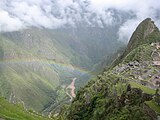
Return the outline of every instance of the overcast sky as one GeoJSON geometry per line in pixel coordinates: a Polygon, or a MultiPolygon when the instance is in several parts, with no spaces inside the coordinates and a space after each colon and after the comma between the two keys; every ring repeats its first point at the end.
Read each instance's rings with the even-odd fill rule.
{"type": "MultiPolygon", "coordinates": [[[[54,28],[54,29],[62,26],[68,23],[72,25],[74,25],[74,21],[75,19],[80,20],[83,18],[81,16],[82,12],[82,8],[90,12],[95,13],[99,16],[103,17],[105,20],[106,24],[112,24],[113,16],[109,13],[106,14],[104,11],[110,8],[112,8],[123,11],[129,12],[133,12],[136,16],[134,19],[130,19],[127,21],[120,27],[119,32],[119,40],[124,39],[125,36],[129,37],[131,34],[135,29],[139,22],[148,17],[150,17],[155,21],[158,26],[160,26],[160,21],[158,17],[160,16],[160,4],[159,0],[89,0],[86,2],[87,0],[0,0],[0,31],[14,31],[26,28],[31,26],[40,27],[50,28],[50,29],[54,28]],[[75,9],[73,13],[67,12],[66,11],[67,7],[73,8],[75,9]]],[[[87,13],[85,17],[85,18],[87,22],[87,17],[91,14],[87,13]]],[[[98,19],[99,18],[95,19],[98,23],[98,19]]]]}

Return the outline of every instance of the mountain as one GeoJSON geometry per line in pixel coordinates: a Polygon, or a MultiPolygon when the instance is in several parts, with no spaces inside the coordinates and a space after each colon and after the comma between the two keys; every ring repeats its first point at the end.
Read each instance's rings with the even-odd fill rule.
{"type": "Polygon", "coordinates": [[[54,29],[36,28],[32,27],[24,30],[11,32],[1,32],[0,35],[0,84],[1,88],[0,91],[0,95],[7,98],[11,103],[23,102],[27,109],[33,109],[37,111],[47,113],[54,107],[57,111],[59,107],[59,103],[68,102],[69,98],[65,91],[66,91],[66,87],[70,84],[73,78],[78,78],[76,85],[77,85],[76,89],[87,83],[85,82],[94,75],[90,72],[93,65],[99,62],[101,57],[110,53],[115,52],[113,51],[123,44],[117,40],[118,36],[116,36],[109,38],[112,34],[117,32],[118,29],[114,27],[102,28],[97,27],[93,28],[92,27],[74,28],[64,28],[53,30],[54,29]]]}
{"type": "MultiPolygon", "coordinates": [[[[119,58],[114,61],[111,68],[116,65],[120,62],[122,62],[124,59],[128,54],[129,53],[134,49],[140,46],[144,46],[143,45],[148,43],[149,44],[156,42],[158,42],[160,40],[160,36],[158,28],[156,27],[153,21],[152,22],[150,18],[148,18],[146,19],[140,23],[136,30],[131,37],[131,38],[125,51],[119,58]]],[[[132,58],[134,58],[133,55],[132,58]]],[[[139,61],[139,59],[136,60],[139,61]]]]}
{"type": "Polygon", "coordinates": [[[3,120],[49,120],[49,118],[47,118],[31,110],[30,111],[26,111],[23,105],[23,103],[13,104],[10,103],[5,99],[1,97],[0,98],[0,119],[3,120]]]}
{"type": "Polygon", "coordinates": [[[160,33],[158,29],[150,18],[148,18],[141,22],[133,34],[131,38],[127,47],[121,56],[116,59],[113,63],[110,68],[102,72],[102,74],[98,75],[97,78],[91,81],[84,87],[78,91],[76,97],[73,101],[70,106],[64,106],[60,112],[59,119],[78,120],[98,120],[96,119],[102,120],[106,120],[104,119],[111,120],[116,119],[123,120],[157,120],[160,113],[160,107],[159,105],[160,101],[159,82],[160,84],[159,78],[160,74],[159,67],[160,57],[159,55],[160,51],[159,46],[160,40],[160,36],[159,38],[160,33]]]}
{"type": "MultiPolygon", "coordinates": [[[[51,1],[51,6],[55,9],[48,13],[42,6],[38,6],[43,10],[43,14],[50,16],[52,16],[59,21],[66,21],[66,23],[60,27],[56,27],[56,29],[52,26],[47,27],[39,24],[35,26],[33,21],[33,25],[31,25],[24,27],[26,29],[13,29],[18,31],[7,32],[6,28],[4,27],[5,30],[0,32],[0,95],[6,98],[11,103],[23,102],[27,109],[33,109],[37,111],[45,113],[49,113],[53,109],[59,110],[60,106],[67,102],[68,103],[70,99],[66,92],[66,88],[71,83],[73,78],[77,78],[76,83],[75,81],[76,90],[87,83],[87,81],[97,74],[97,71],[93,72],[93,66],[101,68],[99,64],[103,57],[116,52],[118,48],[125,44],[118,40],[118,33],[120,26],[124,23],[129,19],[133,17],[132,13],[118,10],[114,9],[108,9],[104,12],[104,16],[99,15],[94,11],[88,7],[85,7],[91,4],[86,1],[73,1],[73,5],[65,6],[64,11],[61,7],[61,3],[57,1],[51,1]],[[113,22],[108,18],[113,18],[113,22]],[[79,9],[81,12],[77,12],[79,9]]],[[[17,12],[9,11],[15,7],[8,5],[1,5],[5,6],[9,13],[15,18],[18,16],[17,12]]],[[[23,18],[21,20],[25,23],[27,22],[23,18]]],[[[106,63],[109,64],[113,59],[106,63]]]]}
{"type": "MultiPolygon", "coordinates": [[[[58,93],[58,92],[62,91],[63,87],[61,87],[70,83],[72,77],[81,75],[87,72],[80,69],[74,67],[71,63],[72,59],[79,57],[77,53],[70,47],[67,40],[71,39],[70,35],[63,38],[64,42],[62,41],[58,41],[56,38],[54,34],[57,34],[57,36],[62,37],[55,32],[49,32],[46,30],[42,30],[34,28],[33,29],[29,29],[22,31],[7,33],[2,33],[0,39],[1,45],[0,43],[1,53],[1,62],[0,69],[1,77],[0,75],[1,88],[0,92],[2,96],[6,97],[10,102],[15,103],[23,101],[27,108],[32,108],[38,111],[41,111],[48,106],[48,104],[54,103],[58,99],[62,99],[58,93]]],[[[84,57],[79,61],[88,61],[84,57]]],[[[62,95],[65,99],[67,97],[65,93],[62,93],[62,95]]],[[[65,36],[64,33],[62,36],[65,36]]]]}

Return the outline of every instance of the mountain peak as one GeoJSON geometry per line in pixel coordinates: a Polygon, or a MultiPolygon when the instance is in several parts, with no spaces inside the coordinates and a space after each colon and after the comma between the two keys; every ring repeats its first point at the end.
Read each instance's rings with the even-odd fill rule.
{"type": "Polygon", "coordinates": [[[67,119],[73,119],[77,120],[82,119],[93,119],[97,120],[98,119],[102,120],[106,119],[108,120],[121,118],[125,120],[132,119],[138,119],[139,117],[143,119],[157,120],[157,116],[156,112],[159,113],[155,108],[151,106],[151,102],[159,107],[156,99],[160,96],[159,91],[159,87],[152,81],[155,81],[155,77],[158,78],[157,75],[159,75],[159,67],[152,63],[154,59],[157,60],[159,59],[159,49],[151,45],[150,43],[158,42],[160,39],[160,34],[158,29],[154,23],[150,18],[148,18],[141,22],[133,34],[124,54],[114,61],[113,66],[110,67],[110,69],[104,71],[102,74],[98,75],[96,79],[90,82],[82,89],[78,92],[76,97],[72,103],[68,110],[65,114],[67,119]],[[156,55],[154,57],[153,55],[156,51],[156,55]],[[153,84],[152,88],[149,84],[153,84]]]}
{"type": "Polygon", "coordinates": [[[154,31],[158,30],[158,29],[154,23],[155,22],[150,19],[152,18],[148,18],[143,21],[142,22],[138,27],[147,28],[145,29],[144,30],[144,38],[148,35],[152,33],[154,31]]]}
{"type": "Polygon", "coordinates": [[[160,41],[160,34],[159,30],[152,19],[151,18],[147,18],[145,19],[138,25],[136,29],[133,33],[125,50],[123,54],[113,62],[110,68],[112,68],[124,60],[126,56],[128,56],[129,53],[130,55],[130,52],[142,45],[146,44],[150,45],[149,44],[155,43],[160,41]]]}
{"type": "MultiPolygon", "coordinates": [[[[144,39],[150,34],[155,31],[159,31],[157,27],[154,23],[154,20],[153,22],[151,18],[147,18],[141,22],[137,28],[135,32],[143,32],[143,37],[144,39]]],[[[134,32],[133,35],[132,37],[134,37],[134,32]]],[[[132,41],[132,38],[131,39],[132,41]]]]}
{"type": "Polygon", "coordinates": [[[126,52],[125,50],[124,56],[128,54],[131,51],[138,46],[143,44],[155,42],[159,41],[160,37],[159,29],[157,27],[154,23],[151,18],[147,18],[141,22],[136,29],[132,35],[127,47],[126,52]]]}

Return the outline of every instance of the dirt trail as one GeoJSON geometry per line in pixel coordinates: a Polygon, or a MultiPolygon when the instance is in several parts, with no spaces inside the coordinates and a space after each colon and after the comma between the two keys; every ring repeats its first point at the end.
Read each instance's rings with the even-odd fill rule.
{"type": "Polygon", "coordinates": [[[77,78],[73,78],[72,82],[71,83],[66,89],[66,94],[71,98],[70,101],[72,101],[74,97],[75,98],[76,97],[75,92],[75,82],[77,78]],[[71,92],[69,94],[68,89],[71,89],[71,92]]]}

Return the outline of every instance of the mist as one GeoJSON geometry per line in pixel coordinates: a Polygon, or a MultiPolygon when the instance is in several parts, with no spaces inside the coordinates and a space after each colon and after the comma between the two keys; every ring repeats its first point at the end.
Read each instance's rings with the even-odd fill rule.
{"type": "Polygon", "coordinates": [[[112,25],[116,24],[114,16],[112,12],[108,11],[110,9],[114,9],[120,11],[129,13],[135,16],[127,20],[120,26],[118,34],[120,41],[127,42],[130,37],[132,33],[140,22],[144,19],[149,17],[155,21],[156,25],[160,26],[160,21],[159,19],[160,15],[159,10],[160,12],[160,4],[158,0],[122,0],[94,0],[11,0],[13,1],[7,0],[0,0],[0,32],[7,32],[16,31],[34,26],[35,27],[43,28],[56,29],[68,25],[76,27],[76,21],[86,21],[87,24],[94,27],[93,20],[99,27],[103,27],[103,24],[101,20],[103,20],[106,25],[112,25]]]}

